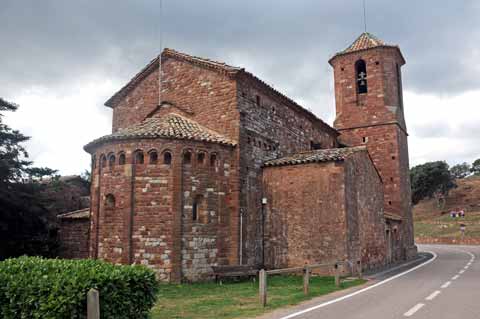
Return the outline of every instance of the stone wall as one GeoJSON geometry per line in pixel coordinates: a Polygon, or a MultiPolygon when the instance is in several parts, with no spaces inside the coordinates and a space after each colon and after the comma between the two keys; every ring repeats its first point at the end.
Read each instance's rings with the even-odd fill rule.
{"type": "MultiPolygon", "coordinates": [[[[231,187],[229,176],[229,170],[231,159],[231,147],[208,143],[157,139],[122,142],[115,142],[99,147],[95,154],[96,162],[92,176],[92,235],[90,248],[91,256],[119,263],[141,263],[155,270],[160,280],[169,281],[179,281],[184,275],[186,279],[196,280],[209,271],[209,267],[218,263],[226,263],[224,259],[227,254],[228,244],[232,239],[225,237],[229,234],[228,229],[220,229],[217,216],[220,207],[227,207],[230,200],[228,191],[231,187]],[[192,199],[195,194],[202,194],[208,201],[207,209],[211,217],[211,221],[205,224],[192,227],[191,218],[192,199]],[[187,151],[191,153],[191,163],[188,168],[182,164],[184,155],[187,151]],[[204,156],[204,165],[197,164],[197,156],[201,152],[204,156]],[[143,152],[144,164],[138,163],[137,152],[143,152]],[[164,155],[168,152],[171,156],[171,164],[164,163],[164,155]],[[151,163],[150,154],[157,153],[157,163],[151,163]],[[120,165],[119,161],[121,154],[125,154],[125,164],[120,165]],[[110,157],[115,154],[114,166],[110,166],[110,157]],[[214,168],[210,160],[214,153],[216,157],[214,168]],[[198,241],[192,244],[192,236],[198,237],[198,241]],[[195,279],[191,274],[193,270],[196,274],[195,279]]],[[[228,227],[229,216],[224,216],[223,226],[228,227]]]]}
{"type": "Polygon", "coordinates": [[[349,226],[348,237],[348,241],[351,246],[349,259],[354,261],[361,259],[363,267],[367,269],[377,268],[385,265],[386,249],[385,224],[383,198],[383,186],[382,181],[374,165],[367,152],[356,152],[349,157],[345,162],[345,185],[347,213],[349,217],[347,220],[349,225],[353,223],[353,227],[349,226]],[[355,245],[357,235],[359,239],[359,255],[355,255],[357,249],[355,245]],[[358,222],[358,228],[355,227],[358,222]]]}
{"type": "Polygon", "coordinates": [[[275,167],[265,167],[264,172],[264,189],[267,202],[265,209],[265,263],[268,268],[283,268],[297,266],[302,266],[307,263],[333,262],[340,260],[348,259],[347,242],[346,200],[344,190],[344,171],[342,163],[329,162],[275,167]]]}
{"type": "Polygon", "coordinates": [[[393,47],[380,47],[372,49],[359,51],[335,57],[331,62],[334,68],[336,107],[336,117],[334,126],[341,132],[340,140],[349,146],[366,145],[373,160],[382,178],[384,187],[384,201],[385,211],[399,216],[403,219],[398,229],[401,245],[394,254],[409,257],[415,254],[413,239],[413,227],[411,203],[411,192],[409,176],[408,147],[406,128],[404,117],[400,68],[405,62],[399,50],[393,47]],[[366,61],[368,93],[358,94],[355,72],[355,63],[360,59],[366,61]]]}
{"type": "Polygon", "coordinates": [[[239,142],[240,158],[240,183],[241,187],[240,208],[244,224],[242,236],[243,240],[242,247],[242,264],[262,264],[262,207],[261,203],[262,193],[262,164],[268,160],[311,149],[313,143],[319,148],[329,148],[336,147],[337,143],[336,138],[338,133],[329,126],[287,98],[274,91],[259,81],[247,76],[243,76],[238,79],[238,107],[240,114],[240,138],[239,142]]]}
{"type": "Polygon", "coordinates": [[[60,258],[75,259],[89,258],[89,235],[90,221],[88,217],[85,218],[64,218],[60,219],[59,224],[58,238],[59,244],[59,252],[58,254],[60,258]]]}

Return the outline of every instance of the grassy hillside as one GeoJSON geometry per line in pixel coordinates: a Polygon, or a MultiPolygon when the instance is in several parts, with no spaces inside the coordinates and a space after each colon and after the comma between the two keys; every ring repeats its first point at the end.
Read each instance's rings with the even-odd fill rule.
{"type": "Polygon", "coordinates": [[[415,206],[413,210],[415,227],[415,236],[428,237],[446,237],[461,238],[460,224],[466,224],[466,230],[465,237],[480,238],[480,177],[476,177],[471,177],[457,181],[458,187],[450,192],[446,200],[446,205],[443,210],[438,208],[435,199],[430,199],[424,200],[415,206]],[[462,209],[466,211],[466,218],[451,218],[449,214],[450,210],[457,210],[462,209]]]}

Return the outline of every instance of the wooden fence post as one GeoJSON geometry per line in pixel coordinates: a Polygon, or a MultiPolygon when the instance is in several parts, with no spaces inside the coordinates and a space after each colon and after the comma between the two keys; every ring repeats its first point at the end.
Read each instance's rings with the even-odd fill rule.
{"type": "Polygon", "coordinates": [[[304,269],[303,282],[303,286],[304,294],[307,295],[308,295],[309,291],[309,284],[310,272],[310,268],[307,266],[306,265],[304,269]]]}
{"type": "Polygon", "coordinates": [[[335,285],[337,288],[340,287],[340,272],[338,263],[335,263],[335,285]]]}
{"type": "Polygon", "coordinates": [[[262,306],[265,307],[267,302],[267,274],[265,270],[263,269],[262,268],[259,272],[259,299],[262,306]]]}
{"type": "Polygon", "coordinates": [[[87,296],[87,319],[100,319],[100,308],[99,297],[99,293],[95,288],[94,290],[93,288],[88,291],[87,296]]]}
{"type": "Polygon", "coordinates": [[[362,265],[361,260],[358,260],[357,263],[357,270],[359,279],[362,279],[363,277],[362,269],[362,265]]]}

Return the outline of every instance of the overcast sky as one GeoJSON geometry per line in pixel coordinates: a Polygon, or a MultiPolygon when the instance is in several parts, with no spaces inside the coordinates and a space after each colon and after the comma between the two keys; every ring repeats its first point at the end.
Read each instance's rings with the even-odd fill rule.
{"type": "MultiPolygon", "coordinates": [[[[27,146],[36,165],[59,169],[62,174],[78,174],[89,167],[89,155],[83,151],[83,146],[93,139],[111,132],[111,110],[102,104],[160,51],[160,26],[162,26],[166,47],[244,67],[332,124],[334,114],[333,73],[327,61],[334,53],[347,47],[363,30],[362,0],[239,0],[164,0],[162,16],[158,0],[41,0],[0,0],[0,49],[0,96],[21,105],[19,111],[7,115],[6,120],[9,125],[33,137],[27,146]]],[[[434,160],[446,160],[450,165],[480,157],[480,1],[415,0],[367,0],[367,30],[390,44],[399,44],[408,63],[403,68],[404,100],[409,137],[411,166],[434,160]]]]}

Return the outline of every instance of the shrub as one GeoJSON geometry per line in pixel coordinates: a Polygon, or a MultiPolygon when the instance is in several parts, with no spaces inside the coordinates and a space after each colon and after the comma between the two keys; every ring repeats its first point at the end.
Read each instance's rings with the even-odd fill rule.
{"type": "Polygon", "coordinates": [[[153,271],[143,266],[137,265],[116,265],[97,260],[77,260],[45,259],[38,257],[21,257],[0,262],[0,317],[5,319],[16,318],[86,318],[86,305],[87,293],[91,287],[99,290],[101,318],[147,318],[150,308],[154,305],[159,286],[153,271]]]}

